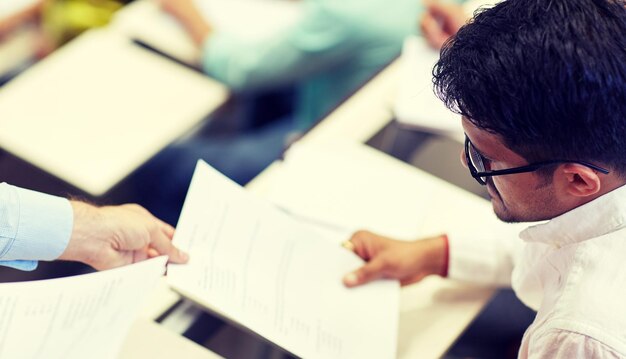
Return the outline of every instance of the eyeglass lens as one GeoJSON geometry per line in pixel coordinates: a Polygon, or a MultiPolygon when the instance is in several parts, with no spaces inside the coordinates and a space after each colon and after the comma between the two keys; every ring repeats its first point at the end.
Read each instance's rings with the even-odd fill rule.
{"type": "MultiPolygon", "coordinates": [[[[480,154],[474,147],[471,142],[468,141],[468,151],[471,164],[476,170],[478,172],[485,172],[486,170],[483,160],[482,156],[480,154]]],[[[486,183],[486,177],[480,177],[481,181],[486,183]]]]}

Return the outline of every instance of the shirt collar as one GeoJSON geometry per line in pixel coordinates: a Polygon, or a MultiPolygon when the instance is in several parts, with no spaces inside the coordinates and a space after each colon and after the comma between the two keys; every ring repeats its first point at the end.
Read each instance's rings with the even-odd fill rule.
{"type": "Polygon", "coordinates": [[[606,234],[626,226],[626,185],[618,188],[597,198],[592,201],[571,210],[545,223],[529,227],[520,233],[520,238],[528,242],[539,242],[554,245],[558,247],[579,242],[606,234]]]}

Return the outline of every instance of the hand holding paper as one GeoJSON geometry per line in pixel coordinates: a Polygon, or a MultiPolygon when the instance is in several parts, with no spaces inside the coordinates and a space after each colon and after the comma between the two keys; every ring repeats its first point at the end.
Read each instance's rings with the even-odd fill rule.
{"type": "Polygon", "coordinates": [[[319,231],[314,226],[296,220],[267,202],[247,193],[204,163],[198,162],[174,240],[175,244],[190,253],[190,260],[188,265],[170,265],[168,273],[169,283],[182,294],[223,316],[246,327],[298,356],[309,358],[395,358],[399,305],[399,287],[396,281],[378,281],[357,289],[348,289],[341,282],[342,275],[364,263],[359,258],[339,245],[341,239],[319,231]]]}

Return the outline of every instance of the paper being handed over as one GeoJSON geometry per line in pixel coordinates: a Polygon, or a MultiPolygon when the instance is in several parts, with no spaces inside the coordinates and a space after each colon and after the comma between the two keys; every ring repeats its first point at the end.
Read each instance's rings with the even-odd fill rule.
{"type": "Polygon", "coordinates": [[[340,280],[344,274],[362,265],[362,261],[354,254],[339,246],[336,238],[288,215],[267,202],[248,193],[204,163],[198,162],[175,235],[174,244],[190,253],[190,262],[185,265],[169,265],[168,279],[171,286],[186,296],[222,316],[244,326],[296,355],[305,358],[395,358],[399,304],[399,284],[394,281],[378,281],[359,288],[346,289],[340,280]]]}
{"type": "Polygon", "coordinates": [[[0,284],[0,358],[41,359],[108,359],[116,357],[131,326],[135,320],[141,306],[152,292],[164,272],[167,257],[158,257],[143,262],[106,271],[65,278],[38,281],[0,284]]]}

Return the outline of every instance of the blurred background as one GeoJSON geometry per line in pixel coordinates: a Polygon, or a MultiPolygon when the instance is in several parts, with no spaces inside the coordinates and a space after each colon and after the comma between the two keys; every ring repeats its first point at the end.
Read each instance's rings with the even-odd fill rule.
{"type": "MultiPolygon", "coordinates": [[[[243,186],[275,160],[280,159],[286,149],[400,56],[406,38],[421,33],[419,24],[425,8],[420,0],[383,0],[255,0],[226,2],[208,1],[206,6],[191,10],[191,1],[105,0],[0,0],[0,131],[16,134],[0,140],[0,181],[66,197],[78,198],[101,205],[137,202],[175,226],[196,160],[202,158],[243,186]],[[50,158],[58,147],[65,151],[91,163],[65,170],[62,162],[53,164],[50,158]],[[111,180],[94,191],[89,186],[89,174],[103,178],[115,171],[111,180]],[[135,148],[122,147],[122,136],[142,139],[135,148]],[[94,123],[82,127],[74,122],[93,118],[110,124],[111,128],[94,123]],[[141,111],[171,101],[172,111],[141,111]],[[49,143],[21,135],[39,132],[51,139],[49,143]],[[113,148],[90,152],[90,146],[102,142],[113,148]],[[132,166],[115,166],[132,156],[132,166]],[[127,125],[134,121],[142,122],[135,129],[127,125]],[[221,18],[203,15],[224,12],[221,18]]],[[[462,147],[457,134],[428,124],[414,126],[398,120],[399,108],[385,108],[391,120],[366,141],[368,145],[487,199],[484,188],[476,184],[457,160],[462,147]]],[[[533,314],[508,291],[501,291],[449,353],[448,357],[515,358],[517,345],[533,314]],[[511,330],[497,330],[504,321],[511,330]]],[[[258,357],[279,358],[286,354],[204,312],[183,334],[227,357],[250,357],[250,352],[240,351],[248,345],[258,357]]],[[[83,264],[64,262],[41,262],[37,270],[27,273],[0,266],[0,282],[7,282],[60,277],[93,271],[83,264]]],[[[437,50],[422,50],[415,59],[425,59],[427,69],[438,55],[437,50]]],[[[416,97],[410,88],[410,102],[416,97]]]]}

